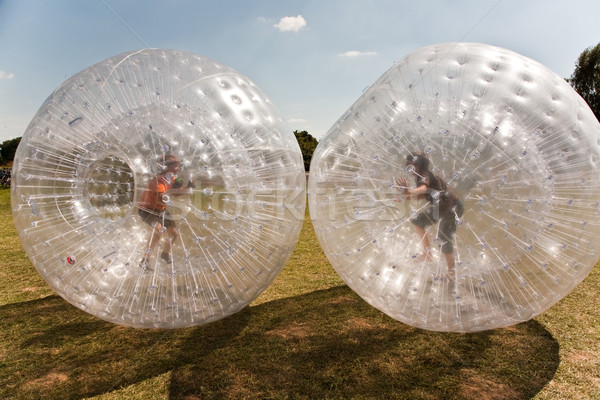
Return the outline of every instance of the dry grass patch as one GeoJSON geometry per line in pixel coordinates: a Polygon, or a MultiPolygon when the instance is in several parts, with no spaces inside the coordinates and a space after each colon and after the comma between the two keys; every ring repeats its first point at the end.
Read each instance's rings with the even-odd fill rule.
{"type": "Polygon", "coordinates": [[[506,400],[519,399],[520,394],[514,390],[507,384],[501,384],[492,380],[483,377],[479,375],[477,370],[471,370],[467,371],[463,371],[462,377],[463,381],[458,394],[462,398],[469,399],[492,400],[506,400]]]}
{"type": "Polygon", "coordinates": [[[63,372],[59,372],[56,368],[41,377],[37,378],[30,381],[26,382],[25,387],[29,390],[37,391],[42,392],[52,387],[52,386],[66,382],[69,378],[67,374],[63,372]]]}
{"type": "Polygon", "coordinates": [[[292,323],[291,325],[284,328],[273,329],[266,331],[266,335],[274,335],[280,338],[285,340],[296,339],[305,339],[311,335],[312,328],[309,324],[303,323],[292,323]]]}

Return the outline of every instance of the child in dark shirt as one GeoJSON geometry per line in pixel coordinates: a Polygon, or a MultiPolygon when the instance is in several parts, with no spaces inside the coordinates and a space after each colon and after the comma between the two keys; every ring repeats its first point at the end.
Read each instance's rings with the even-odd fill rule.
{"type": "Polygon", "coordinates": [[[426,209],[410,221],[415,225],[417,233],[421,241],[424,251],[418,260],[424,262],[432,261],[430,244],[426,227],[439,222],[439,228],[437,238],[441,245],[441,250],[445,257],[448,269],[448,279],[455,280],[455,260],[452,240],[456,229],[456,220],[461,217],[464,211],[463,204],[440,177],[433,174],[429,169],[429,159],[422,153],[415,153],[407,156],[406,166],[409,173],[415,175],[416,187],[411,189],[407,185],[406,179],[400,177],[395,181],[397,186],[407,198],[415,197],[419,199],[424,199],[429,203],[426,209]]]}

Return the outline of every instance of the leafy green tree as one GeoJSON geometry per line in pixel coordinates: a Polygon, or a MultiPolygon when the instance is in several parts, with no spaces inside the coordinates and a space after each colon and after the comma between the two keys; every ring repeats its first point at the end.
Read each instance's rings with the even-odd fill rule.
{"type": "Polygon", "coordinates": [[[305,171],[309,171],[311,159],[315,149],[317,147],[318,141],[306,131],[301,131],[295,130],[294,133],[299,144],[303,157],[305,171]]]}
{"type": "Polygon", "coordinates": [[[7,164],[13,161],[15,154],[17,148],[21,140],[21,137],[18,138],[7,140],[3,142],[0,146],[0,164],[7,164]]]}
{"type": "Polygon", "coordinates": [[[598,120],[600,120],[600,42],[594,48],[590,47],[584,50],[580,55],[575,66],[575,70],[568,81],[571,85],[589,105],[598,120]]]}

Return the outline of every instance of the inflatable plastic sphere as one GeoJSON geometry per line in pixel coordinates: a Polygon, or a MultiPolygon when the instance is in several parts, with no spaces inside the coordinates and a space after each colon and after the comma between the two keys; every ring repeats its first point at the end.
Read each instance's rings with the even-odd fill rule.
{"type": "Polygon", "coordinates": [[[538,63],[508,50],[480,44],[450,43],[423,48],[402,59],[380,77],[332,127],[316,149],[311,165],[309,184],[309,208],[317,236],[334,268],[351,288],[372,305],[397,320],[424,329],[442,331],[475,331],[503,327],[529,320],[552,306],[586,277],[600,255],[600,125],[589,108],[565,80],[538,63]]]}
{"type": "Polygon", "coordinates": [[[231,69],[205,58],[180,51],[148,49],[117,55],[88,68],[67,80],[45,101],[27,129],[18,148],[13,168],[12,204],[15,223],[25,249],[34,266],[56,292],[72,304],[100,318],[127,326],[171,328],[208,323],[239,311],[261,293],[278,274],[296,244],[305,212],[305,176],[301,152],[294,136],[264,94],[250,80],[231,69]]]}

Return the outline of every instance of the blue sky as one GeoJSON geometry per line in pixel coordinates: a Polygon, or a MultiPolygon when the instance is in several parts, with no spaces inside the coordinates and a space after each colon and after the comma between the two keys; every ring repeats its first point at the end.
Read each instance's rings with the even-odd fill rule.
{"type": "Polygon", "coordinates": [[[463,41],[485,43],[507,48],[541,62],[562,77],[570,77],[577,58],[584,49],[600,42],[600,0],[504,0],[407,1],[403,0],[214,0],[0,0],[0,141],[23,135],[28,124],[44,101],[63,81],[87,67],[116,54],[147,47],[176,49],[192,52],[229,66],[253,80],[269,97],[287,121],[291,130],[306,130],[319,139],[371,83],[403,56],[421,47],[437,43],[463,41]]]}

